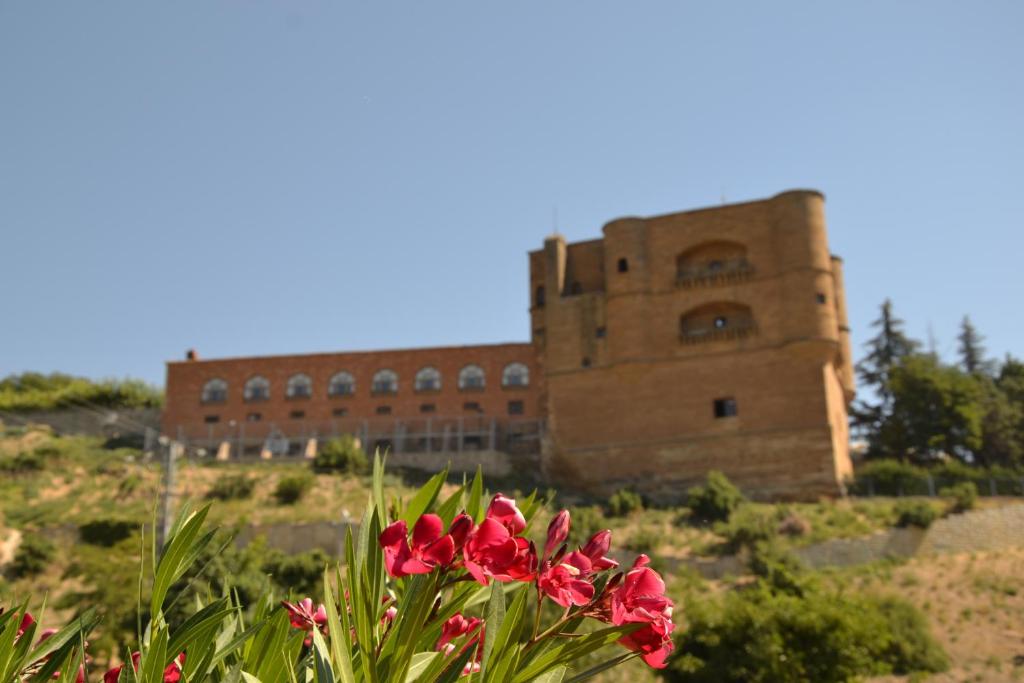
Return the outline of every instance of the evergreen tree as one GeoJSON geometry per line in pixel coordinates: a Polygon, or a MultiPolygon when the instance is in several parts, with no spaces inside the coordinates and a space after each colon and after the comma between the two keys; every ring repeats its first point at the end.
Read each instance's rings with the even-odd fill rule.
{"type": "Polygon", "coordinates": [[[921,462],[930,462],[942,453],[954,456],[966,462],[976,462],[983,445],[983,425],[986,411],[985,378],[967,373],[956,366],[944,364],[928,354],[913,354],[902,359],[892,370],[889,378],[893,401],[892,408],[872,441],[872,449],[878,453],[921,462]]]}
{"type": "Polygon", "coordinates": [[[992,374],[992,362],[985,359],[985,349],[982,343],[984,339],[977,331],[971,322],[968,316],[964,316],[961,325],[961,330],[958,336],[959,343],[958,352],[960,356],[962,366],[967,373],[974,374],[992,374]]]}
{"type": "Polygon", "coordinates": [[[877,444],[877,437],[882,425],[892,413],[893,397],[890,380],[892,369],[904,358],[915,353],[921,345],[903,332],[903,321],[894,315],[891,300],[886,299],[881,306],[881,315],[871,326],[878,329],[877,335],[866,344],[869,353],[855,366],[861,386],[874,394],[876,402],[858,401],[851,410],[852,425],[873,444],[877,444]]]}

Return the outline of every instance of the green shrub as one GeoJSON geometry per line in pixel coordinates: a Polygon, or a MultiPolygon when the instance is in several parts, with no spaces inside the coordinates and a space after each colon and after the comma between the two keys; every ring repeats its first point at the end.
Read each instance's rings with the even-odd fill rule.
{"type": "Polygon", "coordinates": [[[926,529],[934,522],[938,515],[933,505],[926,501],[918,500],[901,500],[893,507],[896,515],[896,526],[903,528],[913,526],[926,529]]]}
{"type": "Polygon", "coordinates": [[[695,601],[687,607],[687,629],[677,638],[678,655],[663,674],[668,681],[686,683],[841,683],[867,676],[924,671],[937,672],[948,668],[948,658],[927,630],[924,618],[910,605],[897,600],[837,595],[814,588],[800,595],[772,590],[761,580],[752,589],[729,592],[723,600],[695,601]]]}
{"type": "Polygon", "coordinates": [[[285,477],[279,480],[273,494],[279,503],[283,505],[289,505],[297,502],[306,495],[313,486],[315,482],[315,478],[307,472],[302,473],[285,477]]]}
{"type": "Polygon", "coordinates": [[[725,538],[724,551],[736,553],[743,548],[751,548],[757,543],[770,540],[776,535],[776,523],[774,514],[769,511],[761,511],[749,505],[741,505],[729,518],[727,522],[721,522],[715,525],[715,532],[725,538]]]}
{"type": "Polygon", "coordinates": [[[893,460],[886,459],[870,461],[855,472],[856,479],[852,487],[855,493],[893,496],[904,495],[924,494],[928,493],[927,472],[923,468],[893,460]]]}
{"type": "Polygon", "coordinates": [[[953,486],[947,487],[940,490],[940,496],[953,499],[949,510],[953,514],[965,512],[975,508],[978,494],[977,486],[972,482],[962,482],[953,486]]]}
{"type": "Polygon", "coordinates": [[[366,454],[352,435],[344,435],[338,438],[331,439],[322,444],[319,448],[313,464],[314,468],[321,471],[330,471],[357,474],[365,473],[368,469],[368,460],[366,454]]]}
{"type": "Polygon", "coordinates": [[[628,541],[623,544],[626,549],[639,553],[643,552],[649,554],[655,553],[664,540],[664,535],[656,530],[647,527],[643,527],[636,531],[629,537],[628,541]]]}
{"type": "Polygon", "coordinates": [[[163,401],[163,395],[161,391],[139,380],[106,380],[97,382],[60,373],[46,374],[28,372],[20,375],[12,375],[0,380],[0,410],[16,411],[50,410],[90,403],[108,408],[125,407],[159,407],[163,401]]]}
{"type": "Polygon", "coordinates": [[[610,497],[608,504],[608,511],[610,516],[617,517],[627,516],[638,511],[642,511],[644,507],[642,497],[637,493],[628,489],[621,489],[610,497]]]}
{"type": "Polygon", "coordinates": [[[256,484],[256,480],[244,474],[230,474],[222,476],[216,480],[207,493],[207,498],[222,500],[239,500],[249,498],[252,494],[256,484]]]}
{"type": "Polygon", "coordinates": [[[36,452],[21,451],[9,457],[0,458],[0,471],[12,474],[26,474],[41,471],[45,469],[45,458],[36,452]]]}
{"type": "Polygon", "coordinates": [[[687,507],[691,510],[695,519],[707,522],[728,520],[733,511],[746,499],[738,488],[730,482],[724,474],[718,471],[713,470],[708,473],[705,485],[692,487],[688,491],[687,507]]]}
{"type": "Polygon", "coordinates": [[[79,535],[82,542],[91,545],[105,547],[112,547],[130,536],[138,530],[139,524],[133,521],[110,519],[98,519],[79,525],[79,535]]]}
{"type": "Polygon", "coordinates": [[[43,572],[53,560],[56,550],[54,544],[45,538],[37,534],[26,533],[22,539],[12,561],[7,570],[8,578],[16,579],[35,576],[43,572]]]}

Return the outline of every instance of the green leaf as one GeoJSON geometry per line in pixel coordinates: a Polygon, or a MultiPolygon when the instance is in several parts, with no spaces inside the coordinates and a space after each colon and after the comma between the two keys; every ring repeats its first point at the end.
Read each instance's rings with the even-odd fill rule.
{"type": "Polygon", "coordinates": [[[427,481],[413,497],[406,508],[402,518],[411,529],[421,515],[430,510],[447,478],[449,468],[445,467],[442,471],[436,474],[427,481]]]}
{"type": "Polygon", "coordinates": [[[197,658],[199,654],[194,646],[196,642],[205,632],[218,630],[222,622],[233,614],[234,610],[230,607],[229,599],[225,597],[211,603],[191,616],[179,627],[175,631],[169,642],[167,655],[168,659],[164,664],[165,666],[186,649],[197,658]]]}
{"type": "Polygon", "coordinates": [[[404,680],[405,683],[414,683],[418,679],[420,675],[429,670],[436,661],[442,656],[440,652],[420,652],[413,655],[410,664],[408,671],[404,680]]]}
{"type": "Polygon", "coordinates": [[[552,670],[558,666],[566,665],[587,655],[596,650],[616,642],[619,638],[640,628],[644,624],[629,624],[624,626],[616,626],[607,628],[591,633],[581,635],[571,640],[554,645],[540,655],[531,660],[525,668],[518,672],[513,683],[526,683],[534,680],[542,674],[552,670]]]}
{"type": "Polygon", "coordinates": [[[469,498],[467,505],[467,514],[473,518],[475,522],[479,524],[482,521],[485,510],[482,505],[483,487],[483,482],[482,467],[478,465],[477,471],[471,486],[469,498]]]}
{"type": "Polygon", "coordinates": [[[335,680],[332,668],[330,664],[330,655],[326,644],[321,634],[318,629],[313,629],[313,642],[314,668],[314,680],[318,683],[334,683],[335,680]]]}
{"type": "MultiPolygon", "coordinates": [[[[175,523],[176,532],[172,535],[165,546],[165,550],[156,568],[150,608],[154,619],[160,613],[169,588],[191,565],[187,558],[195,558],[204,546],[203,540],[197,541],[198,536],[209,510],[208,505],[196,512],[189,513],[187,519],[175,523]]],[[[204,538],[207,544],[213,536],[208,533],[204,538]]]]}
{"type": "Polygon", "coordinates": [[[491,581],[491,595],[485,613],[485,622],[486,626],[484,638],[480,677],[480,681],[487,681],[487,668],[491,664],[490,659],[499,630],[505,617],[505,600],[504,591],[501,583],[497,581],[491,581]]]}
{"type": "Polygon", "coordinates": [[[566,672],[566,666],[561,666],[544,674],[542,674],[533,679],[533,683],[561,683],[566,672]]]}
{"type": "MultiPolygon", "coordinates": [[[[328,620],[328,631],[330,635],[332,660],[337,668],[338,674],[342,683],[356,683],[352,667],[350,637],[347,623],[343,625],[339,616],[330,578],[330,570],[325,568],[323,581],[324,587],[324,597],[328,620]]],[[[343,585],[339,571],[335,570],[339,592],[341,596],[341,613],[346,613],[343,585]]]]}

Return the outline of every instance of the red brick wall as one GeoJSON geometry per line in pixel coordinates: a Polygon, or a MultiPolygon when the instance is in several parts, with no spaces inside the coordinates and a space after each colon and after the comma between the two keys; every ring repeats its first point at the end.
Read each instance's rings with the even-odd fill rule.
{"type": "Polygon", "coordinates": [[[329,423],[335,418],[334,409],[346,408],[346,419],[400,419],[468,416],[509,417],[509,401],[523,401],[523,414],[511,417],[533,419],[544,417],[541,402],[543,378],[530,343],[506,344],[383,351],[299,355],[168,362],[167,367],[166,404],[162,420],[163,432],[173,436],[181,429],[186,436],[205,436],[210,428],[203,420],[208,416],[218,416],[217,433],[232,421],[244,422],[250,413],[260,413],[260,422],[247,424],[247,433],[254,436],[274,425],[287,431],[304,422],[307,426],[329,423]],[[371,396],[372,377],[379,369],[390,369],[398,373],[398,392],[389,396],[371,396]],[[522,362],[530,368],[530,384],[526,387],[502,387],[502,370],[511,362],[522,362]],[[467,364],[477,364],[485,370],[486,384],[483,390],[459,390],[458,373],[467,364]],[[433,366],[441,372],[441,390],[433,392],[414,392],[414,374],[424,366],[433,366]],[[261,375],[270,381],[270,399],[265,401],[247,402],[242,399],[245,381],[255,375],[261,375]],[[327,396],[330,377],[343,369],[355,376],[355,393],[350,396],[327,396]],[[216,404],[202,404],[201,397],[204,384],[215,377],[228,382],[227,402],[216,404]],[[285,398],[287,380],[296,373],[304,373],[312,378],[312,396],[308,398],[285,398]],[[483,413],[463,409],[466,402],[478,402],[483,413]],[[420,412],[421,404],[435,404],[435,412],[429,415],[420,412]],[[391,406],[391,414],[383,417],[377,413],[378,406],[391,406]],[[289,417],[293,411],[303,411],[302,419],[289,417]]]}

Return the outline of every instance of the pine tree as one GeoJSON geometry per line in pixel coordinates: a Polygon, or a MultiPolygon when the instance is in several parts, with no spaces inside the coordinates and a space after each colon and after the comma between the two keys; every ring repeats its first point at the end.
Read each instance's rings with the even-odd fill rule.
{"type": "Polygon", "coordinates": [[[879,330],[876,336],[867,342],[868,354],[855,366],[861,385],[874,394],[877,402],[858,401],[851,411],[853,426],[858,430],[874,445],[878,443],[877,438],[882,426],[892,414],[893,398],[890,382],[892,369],[904,358],[917,352],[921,344],[906,335],[903,330],[903,321],[894,315],[891,300],[886,299],[881,306],[881,315],[871,326],[879,330]]]}
{"type": "Polygon", "coordinates": [[[984,339],[977,331],[971,322],[968,316],[964,316],[961,325],[961,330],[958,336],[959,344],[958,351],[963,369],[970,374],[991,374],[993,363],[985,358],[985,349],[982,343],[984,339]]]}

